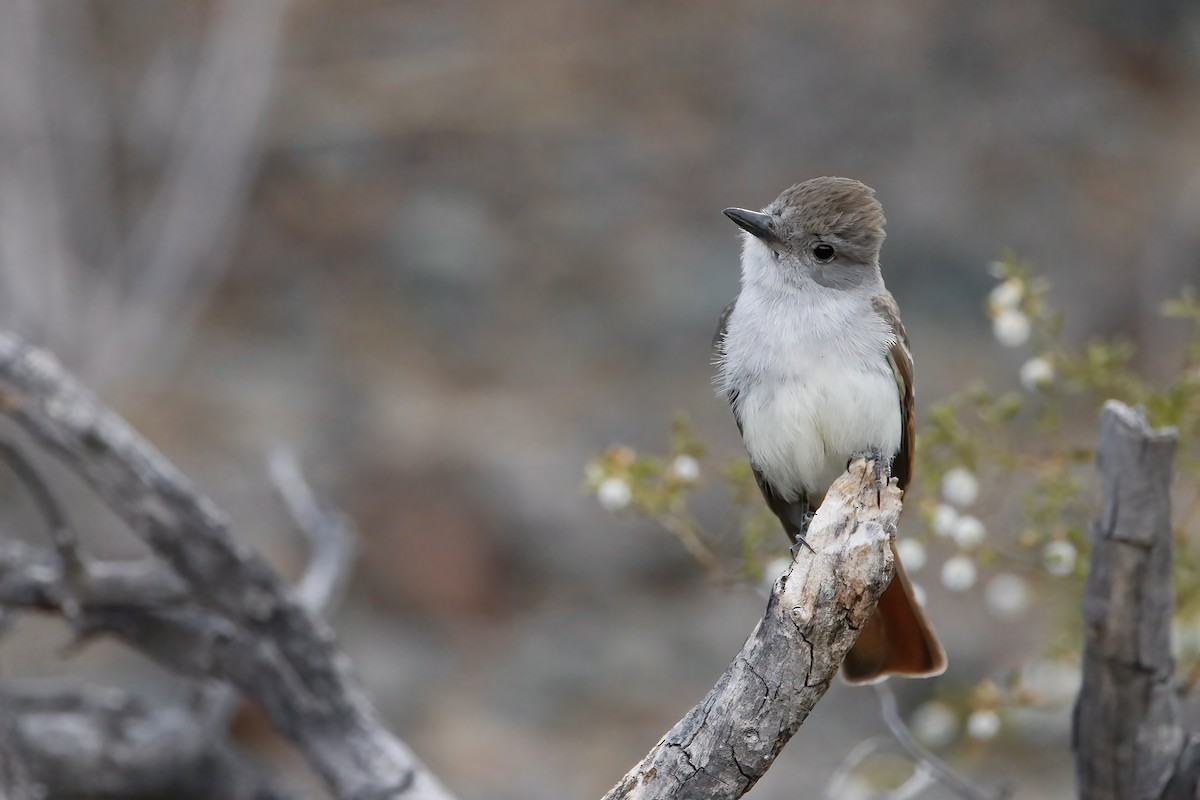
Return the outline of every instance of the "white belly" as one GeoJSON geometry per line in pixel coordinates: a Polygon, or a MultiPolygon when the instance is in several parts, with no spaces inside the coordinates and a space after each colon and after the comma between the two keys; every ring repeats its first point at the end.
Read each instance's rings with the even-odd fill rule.
{"type": "Polygon", "coordinates": [[[852,453],[875,447],[891,458],[899,451],[902,432],[900,400],[895,379],[884,361],[878,370],[852,370],[819,361],[800,373],[779,381],[764,381],[746,391],[738,402],[744,441],[752,462],[776,492],[789,501],[806,492],[813,503],[818,504],[831,484],[844,470],[852,453]]]}

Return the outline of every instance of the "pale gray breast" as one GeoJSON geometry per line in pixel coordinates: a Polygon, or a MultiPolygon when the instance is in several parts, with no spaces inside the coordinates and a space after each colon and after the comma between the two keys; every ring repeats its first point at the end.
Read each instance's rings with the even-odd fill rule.
{"type": "Polygon", "coordinates": [[[821,495],[844,468],[851,453],[875,446],[892,456],[898,451],[902,432],[900,396],[887,357],[893,334],[871,307],[869,298],[857,298],[844,292],[814,293],[785,302],[745,290],[731,315],[721,373],[722,385],[736,399],[735,408],[751,460],[776,491],[791,500],[803,490],[821,495]]]}

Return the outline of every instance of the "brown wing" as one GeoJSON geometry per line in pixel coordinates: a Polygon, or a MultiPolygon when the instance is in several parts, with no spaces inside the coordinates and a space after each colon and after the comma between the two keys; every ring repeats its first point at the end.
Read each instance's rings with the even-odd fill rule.
{"type": "Polygon", "coordinates": [[[897,478],[899,487],[904,490],[911,478],[915,453],[915,418],[914,367],[908,337],[901,321],[898,307],[892,295],[886,291],[872,299],[872,305],[892,330],[895,340],[889,352],[888,359],[896,380],[901,403],[902,431],[900,448],[892,464],[892,475],[897,478]]]}
{"type": "MultiPolygon", "coordinates": [[[[872,683],[892,674],[920,677],[940,675],[947,666],[946,655],[914,594],[893,542],[896,574],[843,663],[843,673],[849,683],[872,683]]],[[[895,375],[902,408],[902,433],[900,449],[893,463],[892,473],[902,489],[908,484],[912,474],[915,440],[915,410],[913,380],[913,363],[908,338],[900,319],[898,307],[890,293],[885,292],[872,300],[873,307],[890,326],[895,336],[888,358],[895,375]]]]}
{"type": "MultiPolygon", "coordinates": [[[[794,542],[803,529],[805,516],[813,511],[804,495],[793,501],[789,501],[774,492],[756,466],[751,465],[756,482],[770,510],[779,518],[789,538],[794,542]]],[[[712,345],[715,355],[719,358],[724,355],[724,341],[728,323],[737,301],[736,299],[725,307],[719,319],[717,328],[714,334],[712,345]]],[[[740,432],[742,432],[742,421],[738,413],[738,393],[731,391],[726,395],[740,432]]]]}

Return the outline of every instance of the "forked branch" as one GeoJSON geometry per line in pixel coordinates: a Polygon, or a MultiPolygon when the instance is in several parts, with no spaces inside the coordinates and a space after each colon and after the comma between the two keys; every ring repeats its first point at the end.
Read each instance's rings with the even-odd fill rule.
{"type": "MultiPolygon", "coordinates": [[[[422,798],[442,800],[451,796],[401,741],[383,726],[353,679],[328,627],[314,615],[259,555],[235,539],[223,514],[146,441],[63,370],[51,355],[0,333],[0,411],[83,480],[151,548],[156,560],[108,569],[83,569],[69,579],[70,564],[52,562],[34,570],[28,560],[44,557],[6,544],[0,555],[10,563],[25,561],[25,569],[6,569],[0,584],[0,604],[36,606],[63,613],[68,600],[80,634],[113,633],[180,674],[223,680],[260,705],[282,735],[293,741],[338,798],[422,798]]],[[[313,578],[310,592],[335,592],[336,581],[313,578]]]]}

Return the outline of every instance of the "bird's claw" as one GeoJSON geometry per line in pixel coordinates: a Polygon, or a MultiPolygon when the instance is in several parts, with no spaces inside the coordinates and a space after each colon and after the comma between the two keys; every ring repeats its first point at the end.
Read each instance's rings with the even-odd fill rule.
{"type": "Polygon", "coordinates": [[[890,481],[891,464],[880,448],[874,447],[852,453],[850,461],[860,458],[864,458],[873,461],[873,472],[877,495],[877,504],[881,504],[883,491],[890,481]]]}
{"type": "Polygon", "coordinates": [[[794,560],[800,552],[802,547],[807,549],[811,552],[815,553],[814,549],[803,535],[797,535],[789,551],[792,559],[794,560]]]}
{"type": "Polygon", "coordinates": [[[799,553],[802,547],[806,548],[811,552],[815,553],[814,549],[808,542],[805,535],[806,534],[814,516],[813,512],[807,512],[802,516],[800,529],[797,533],[790,549],[790,553],[793,560],[799,553]]]}

